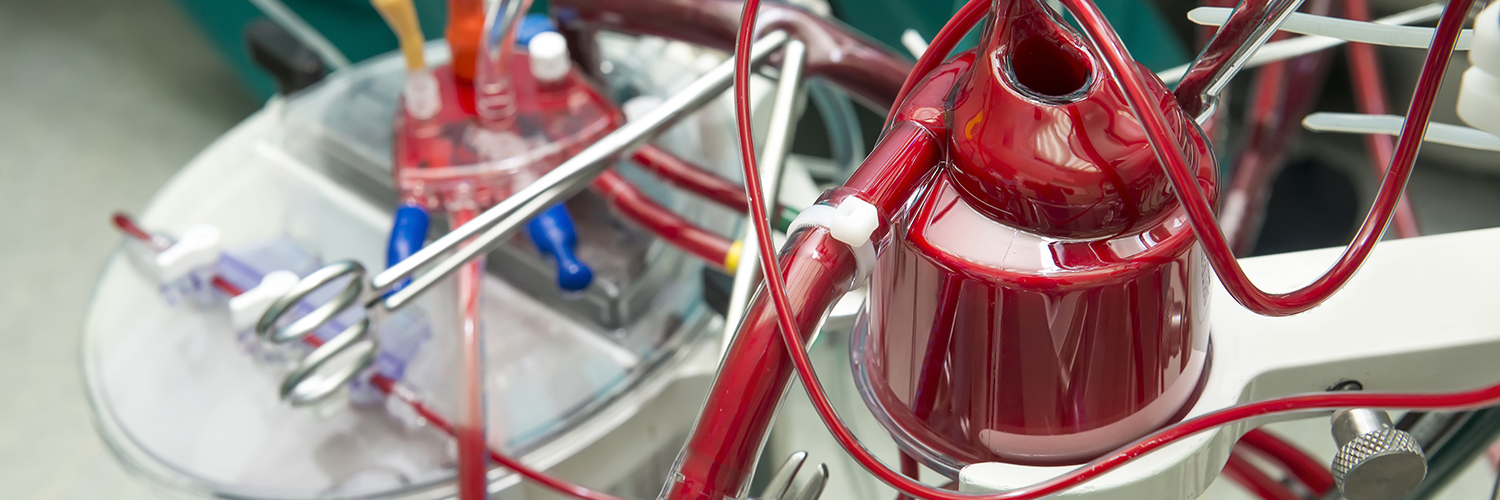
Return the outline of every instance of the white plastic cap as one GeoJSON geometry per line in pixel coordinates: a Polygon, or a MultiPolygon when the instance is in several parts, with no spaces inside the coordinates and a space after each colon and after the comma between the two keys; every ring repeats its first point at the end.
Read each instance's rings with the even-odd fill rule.
{"type": "Polygon", "coordinates": [[[278,270],[265,275],[257,286],[229,300],[228,305],[230,310],[232,327],[237,331],[242,331],[253,327],[260,319],[274,302],[287,294],[301,279],[294,273],[286,270],[278,270]]]}
{"type": "Polygon", "coordinates": [[[170,247],[156,255],[155,262],[158,279],[163,283],[175,281],[184,277],[195,270],[216,264],[222,250],[219,230],[210,225],[195,225],[183,232],[181,239],[170,247]]]}
{"type": "Polygon", "coordinates": [[[566,76],[571,67],[571,63],[565,39],[559,33],[548,31],[534,35],[527,46],[530,58],[530,66],[534,77],[543,82],[555,82],[566,76]]]}
{"type": "Polygon", "coordinates": [[[1474,20],[1474,37],[1469,53],[1469,58],[1472,64],[1492,74],[1500,75],[1500,5],[1492,4],[1484,9],[1474,20]]]}
{"type": "Polygon", "coordinates": [[[1457,102],[1457,115],[1469,125],[1492,134],[1500,135],[1500,5],[1492,4],[1481,12],[1474,21],[1475,38],[1469,54],[1472,66],[1464,73],[1457,102]]]}
{"type": "Polygon", "coordinates": [[[439,93],[439,85],[432,72],[425,70],[409,73],[406,78],[403,92],[403,96],[406,112],[413,118],[419,120],[426,120],[436,116],[441,109],[441,97],[439,93]]]}

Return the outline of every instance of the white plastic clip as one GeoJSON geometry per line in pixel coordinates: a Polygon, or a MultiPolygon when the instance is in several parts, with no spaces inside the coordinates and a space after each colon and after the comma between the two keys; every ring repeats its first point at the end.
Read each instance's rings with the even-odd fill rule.
{"type": "Polygon", "coordinates": [[[230,311],[231,323],[235,331],[242,331],[253,327],[265,313],[272,303],[284,296],[301,280],[295,273],[285,270],[278,270],[265,275],[257,286],[229,300],[228,304],[230,311]]]}
{"type": "MultiPolygon", "coordinates": [[[[1344,44],[1346,40],[1317,36],[1303,36],[1266,43],[1244,64],[1247,69],[1273,62],[1292,58],[1344,44]]],[[[1442,14],[1443,6],[1438,4],[1430,4],[1375,20],[1373,24],[1386,25],[1404,25],[1430,21],[1438,18],[1442,14]]],[[[1181,80],[1189,67],[1188,63],[1160,72],[1158,76],[1167,84],[1175,84],[1181,80]]],[[[1227,18],[1227,12],[1223,17],[1227,18]]]]}
{"type": "Polygon", "coordinates": [[[195,270],[216,264],[222,250],[220,233],[215,227],[207,225],[196,225],[187,229],[176,243],[155,256],[155,262],[157,277],[162,283],[169,283],[187,276],[195,270]]]}
{"type": "MultiPolygon", "coordinates": [[[[1277,28],[1281,31],[1340,39],[1347,41],[1389,46],[1413,48],[1429,48],[1435,35],[1435,28],[1401,26],[1300,13],[1293,13],[1277,28]]],[[[1221,7],[1198,7],[1188,12],[1189,20],[1200,25],[1219,26],[1225,23],[1233,9],[1221,7]]],[[[1464,29],[1457,41],[1454,50],[1468,50],[1474,36],[1473,30],[1464,29]]]]}
{"type": "Polygon", "coordinates": [[[876,261],[875,245],[872,244],[871,236],[880,223],[878,213],[872,204],[853,196],[845,198],[837,208],[827,205],[815,205],[801,211],[788,228],[786,234],[791,235],[802,228],[811,227],[821,227],[827,229],[833,238],[849,246],[854,253],[857,269],[855,280],[856,288],[870,276],[876,261]]]}
{"type": "MultiPolygon", "coordinates": [[[[1303,121],[1303,127],[1316,132],[1336,132],[1366,134],[1379,134],[1399,136],[1405,117],[1394,115],[1374,115],[1320,112],[1308,115],[1303,121]]],[[[1423,141],[1480,150],[1500,151],[1500,137],[1484,131],[1456,125],[1433,122],[1429,124],[1423,141]]],[[[1460,105],[1460,116],[1468,120],[1464,112],[1464,108],[1460,105]]],[[[1492,110],[1491,113],[1500,113],[1500,110],[1492,110]]],[[[1489,123],[1500,123],[1490,119],[1489,123]]]]}

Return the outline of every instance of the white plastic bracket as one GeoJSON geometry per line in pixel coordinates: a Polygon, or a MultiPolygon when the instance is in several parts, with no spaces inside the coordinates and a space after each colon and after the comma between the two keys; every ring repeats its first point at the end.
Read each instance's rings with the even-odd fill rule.
{"type": "Polygon", "coordinates": [[[284,296],[301,280],[295,273],[285,270],[278,270],[265,275],[259,285],[233,298],[228,301],[232,325],[236,331],[242,331],[253,327],[265,313],[272,303],[284,296]]]}
{"type": "Polygon", "coordinates": [[[158,280],[163,283],[175,281],[186,276],[194,270],[213,265],[217,262],[222,251],[221,235],[218,229],[208,225],[196,225],[187,229],[176,243],[156,255],[154,261],[158,280]]]}

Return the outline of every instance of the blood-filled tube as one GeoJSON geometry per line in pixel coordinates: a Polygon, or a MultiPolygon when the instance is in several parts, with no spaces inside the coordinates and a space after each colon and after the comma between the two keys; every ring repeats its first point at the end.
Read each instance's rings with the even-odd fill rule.
{"type": "Polygon", "coordinates": [[[617,211],[628,219],[636,222],[671,245],[721,268],[725,268],[730,260],[732,244],[727,238],[700,227],[652,200],[616,172],[607,169],[592,181],[591,188],[602,197],[617,211]]]}
{"type": "Polygon", "coordinates": [[[632,159],[644,169],[659,176],[667,182],[715,202],[729,209],[742,214],[748,211],[748,203],[743,187],[674,155],[653,145],[648,144],[640,148],[632,155],[632,159]]]}
{"type": "MultiPolygon", "coordinates": [[[[1500,403],[1500,384],[1471,391],[1441,394],[1317,394],[1273,399],[1225,409],[1168,427],[1116,452],[1049,481],[1032,486],[990,495],[971,495],[936,489],[908,479],[879,461],[860,445],[835,413],[819,383],[798,331],[782,280],[776,273],[768,274],[768,288],[787,350],[818,412],[838,442],[871,473],[902,492],[929,499],[952,500],[979,498],[990,500],[1036,498],[1067,489],[1173,441],[1224,424],[1274,413],[1341,407],[1455,409],[1464,409],[1500,403]]],[[[1196,228],[1213,228],[1219,259],[1228,258],[1230,267],[1235,265],[1222,237],[1212,225],[1212,212],[1183,164],[1182,153],[1168,142],[1160,110],[1146,105],[1144,91],[1117,36],[1109,28],[1098,8],[1086,0],[1068,0],[1066,4],[1098,45],[1102,45],[1111,70],[1130,76],[1121,80],[1135,114],[1143,116],[1142,120],[1181,197],[1186,186],[1191,192],[1185,201],[1196,228]]],[[[1404,179],[1426,126],[1425,122],[1443,70],[1471,1],[1460,0],[1447,4],[1424,69],[1396,161],[1406,172],[1393,168],[1387,179],[1404,179]]],[[[748,123],[748,53],[758,0],[747,0],[736,56],[739,65],[736,83],[737,119],[748,123]]],[[[755,187],[753,155],[747,155],[744,164],[750,179],[748,188],[753,213],[765,214],[765,204],[755,187]]],[[[769,224],[761,217],[753,217],[759,238],[769,240],[769,224]]],[[[676,486],[692,480],[681,477],[664,498],[707,498],[703,496],[674,494],[676,486]]],[[[775,268],[775,257],[767,246],[759,255],[767,268],[775,268]]],[[[741,124],[741,142],[751,141],[748,124],[741,124]]],[[[718,409],[712,405],[705,408],[705,416],[718,409]]],[[[1354,256],[1356,261],[1362,260],[1368,251],[1354,256]]],[[[1394,183],[1386,182],[1382,194],[1394,183]]],[[[742,329],[740,337],[746,337],[749,330],[742,329]]],[[[795,257],[787,266],[796,267],[795,257]]]]}
{"type": "MultiPolygon", "coordinates": [[[[1356,106],[1360,113],[1375,115],[1389,114],[1389,104],[1383,79],[1380,62],[1374,45],[1352,42],[1346,45],[1350,75],[1353,82],[1356,106]]],[[[1386,134],[1369,134],[1365,137],[1372,167],[1377,175],[1384,175],[1392,162],[1395,140],[1386,134]]],[[[1398,236],[1402,238],[1421,236],[1421,230],[1409,198],[1403,196],[1398,203],[1394,216],[1394,223],[1398,236]]],[[[1367,21],[1371,19],[1366,0],[1347,0],[1343,4],[1347,18],[1356,21],[1367,21]]]]}

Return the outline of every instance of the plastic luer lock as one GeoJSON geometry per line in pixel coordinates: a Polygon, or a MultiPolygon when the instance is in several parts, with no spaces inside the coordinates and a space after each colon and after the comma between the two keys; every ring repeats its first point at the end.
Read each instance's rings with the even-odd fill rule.
{"type": "MultiPolygon", "coordinates": [[[[949,101],[948,158],[894,222],[895,230],[873,273],[867,325],[851,345],[862,394],[901,445],[935,469],[953,475],[965,464],[996,461],[1040,465],[1080,464],[1178,418],[1194,398],[1207,362],[1207,266],[1154,154],[1118,88],[1081,40],[1040,2],[1015,1],[987,32],[976,56],[960,56],[948,65],[969,65],[949,101]]],[[[1178,111],[1174,125],[1203,185],[1212,188],[1214,167],[1191,119],[1178,111]]],[[[1172,99],[1165,87],[1157,86],[1162,102],[1172,99]]]]}

